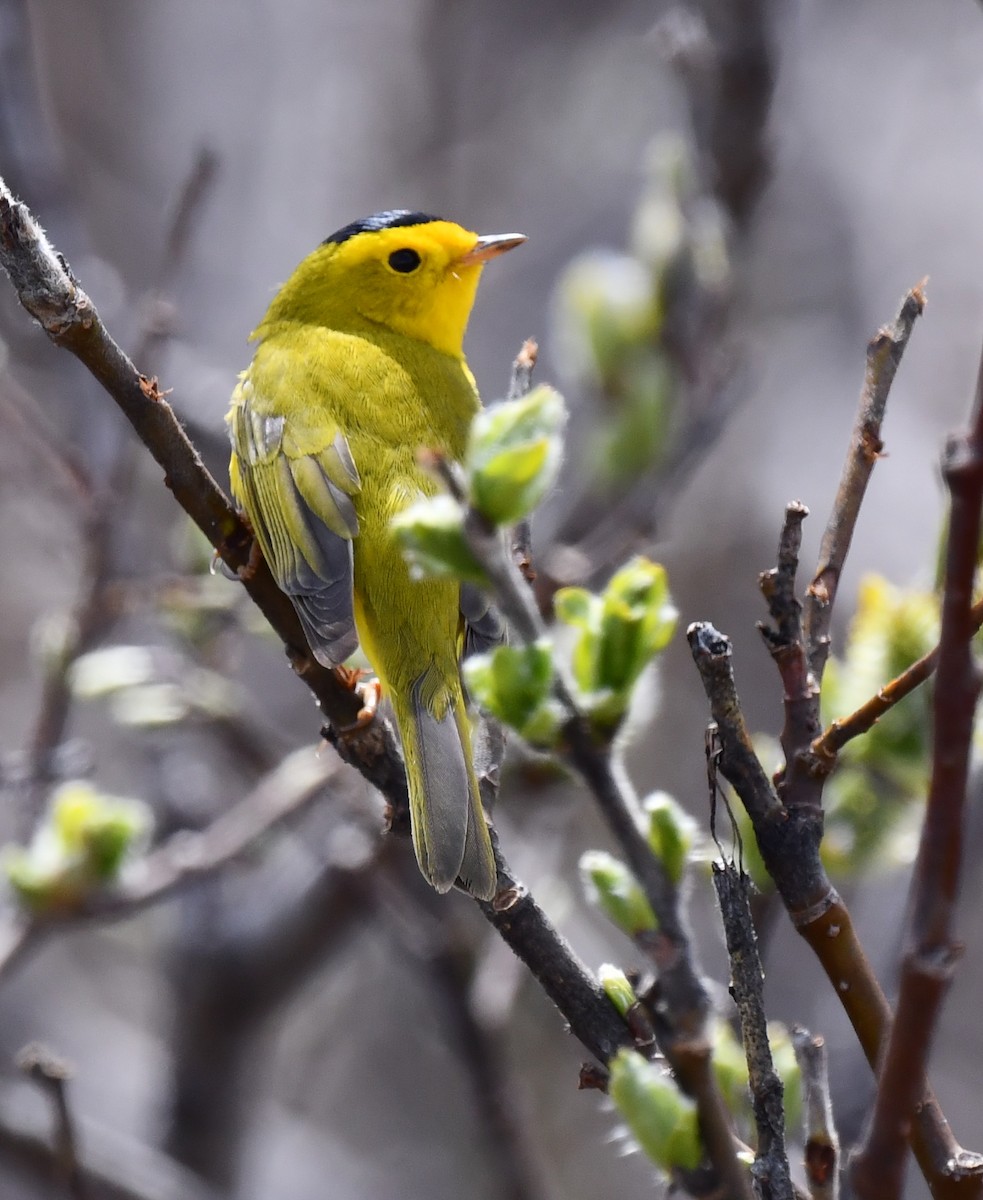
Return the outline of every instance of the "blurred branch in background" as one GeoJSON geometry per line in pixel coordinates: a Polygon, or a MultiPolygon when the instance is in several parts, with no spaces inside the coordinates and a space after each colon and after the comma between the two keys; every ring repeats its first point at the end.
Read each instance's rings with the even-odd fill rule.
{"type": "Polygon", "coordinates": [[[46,1047],[40,1044],[31,1044],[18,1055],[18,1065],[39,1087],[49,1098],[54,1120],[54,1160],[59,1183],[73,1200],[87,1200],[88,1190],[85,1184],[79,1151],[76,1124],[69,1105],[68,1086],[73,1072],[67,1063],[57,1057],[46,1047]]]}
{"type": "MultiPolygon", "coordinates": [[[[635,216],[627,253],[588,251],[570,266],[557,287],[557,338],[571,383],[588,396],[596,430],[586,436],[600,470],[568,480],[564,510],[541,566],[557,584],[596,578],[653,541],[669,505],[700,462],[707,456],[746,390],[735,349],[728,345],[735,285],[733,261],[770,170],[766,126],[776,72],[771,6],[766,0],[743,0],[738,6],[707,0],[705,4],[673,8],[658,21],[653,36],[678,76],[689,107],[691,142],[665,136],[650,148],[644,193],[635,216]]],[[[539,592],[545,602],[548,586],[544,580],[539,592]]]]}

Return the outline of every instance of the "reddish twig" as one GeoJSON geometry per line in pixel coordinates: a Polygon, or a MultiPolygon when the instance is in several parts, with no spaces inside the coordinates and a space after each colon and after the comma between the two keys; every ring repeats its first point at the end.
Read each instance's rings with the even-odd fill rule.
{"type": "MultiPolygon", "coordinates": [[[[816,760],[816,768],[830,773],[835,766],[837,754],[847,743],[866,732],[887,712],[932,676],[938,665],[940,649],[937,645],[932,651],[920,658],[847,717],[833,721],[813,743],[812,752],[816,760]]],[[[975,635],[983,625],[983,598],[972,606],[970,613],[972,631],[975,635]]]]}
{"type": "MultiPolygon", "coordinates": [[[[853,1180],[858,1195],[869,1200],[893,1200],[902,1193],[905,1163],[905,1135],[920,1098],[921,1080],[941,1007],[962,949],[952,932],[958,889],[969,760],[981,679],[970,648],[974,629],[972,603],[983,503],[983,358],[976,385],[972,429],[949,440],[943,460],[943,473],[951,496],[934,707],[933,769],[926,813],[913,879],[906,952],[903,959],[897,1013],[884,1056],[869,1137],[853,1168],[853,1180]]],[[[983,1156],[964,1152],[956,1167],[979,1178],[983,1171],[983,1156]]]]}

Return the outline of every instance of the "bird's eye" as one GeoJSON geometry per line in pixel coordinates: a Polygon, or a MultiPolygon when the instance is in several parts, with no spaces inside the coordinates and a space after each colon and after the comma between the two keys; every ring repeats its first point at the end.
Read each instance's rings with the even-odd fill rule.
{"type": "Polygon", "coordinates": [[[420,266],[421,260],[420,256],[416,250],[404,247],[391,253],[388,260],[390,267],[394,270],[401,273],[409,273],[415,270],[420,266]]]}

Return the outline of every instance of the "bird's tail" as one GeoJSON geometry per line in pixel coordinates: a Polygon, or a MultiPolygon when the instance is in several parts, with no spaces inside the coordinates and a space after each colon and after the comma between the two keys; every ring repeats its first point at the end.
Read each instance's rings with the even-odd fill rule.
{"type": "Polygon", "coordinates": [[[420,677],[407,694],[393,688],[391,699],[402,739],[409,789],[413,842],[421,871],[438,892],[446,892],[457,882],[478,899],[491,900],[496,892],[496,870],[493,852],[472,761],[470,731],[462,691],[457,679],[450,688],[434,669],[420,677]]]}

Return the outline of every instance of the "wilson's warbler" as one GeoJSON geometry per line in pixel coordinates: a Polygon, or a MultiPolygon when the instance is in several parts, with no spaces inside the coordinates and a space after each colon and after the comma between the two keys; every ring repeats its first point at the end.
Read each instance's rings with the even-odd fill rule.
{"type": "Polygon", "coordinates": [[[439,892],[457,883],[486,901],[495,894],[496,869],[472,762],[470,735],[458,664],[466,630],[457,582],[445,579],[413,580],[389,525],[393,516],[421,495],[433,495],[437,485],[417,464],[420,448],[433,449],[459,461],[480,399],[463,353],[464,335],[484,262],[526,240],[522,235],[479,236],[453,223],[417,212],[391,211],[352,223],[328,238],[300,264],[276,297],[251,339],[259,342],[252,363],[239,379],[229,414],[232,489],[252,523],[256,538],[281,588],[291,597],[317,660],[330,667],[342,663],[360,643],[393,707],[402,741],[409,785],[414,846],[422,872],[439,892]]]}

